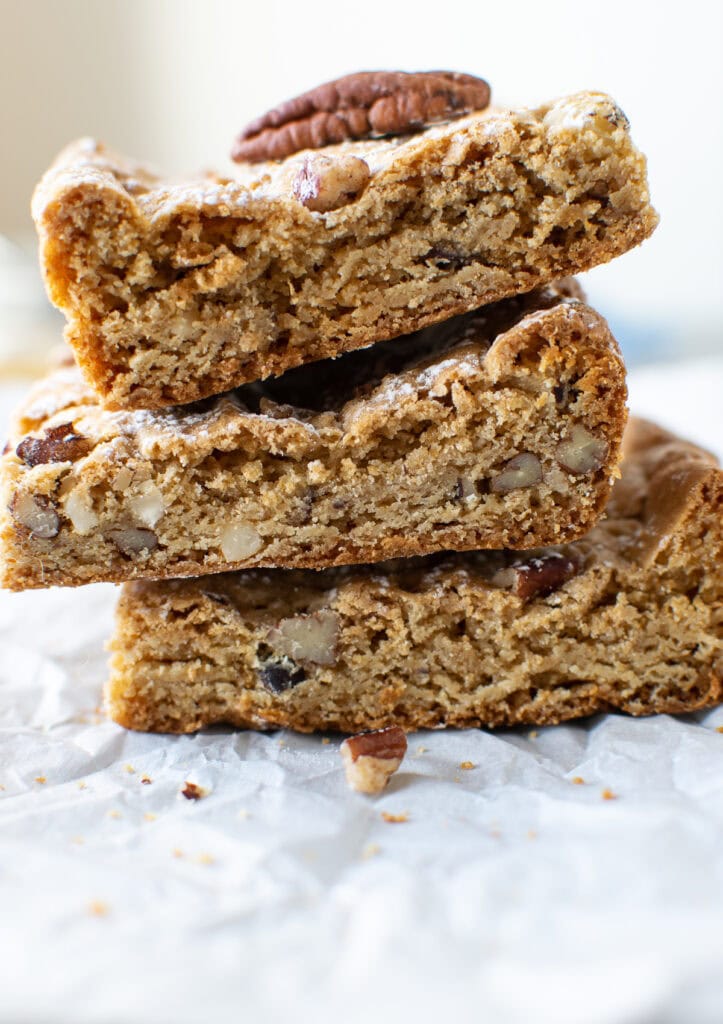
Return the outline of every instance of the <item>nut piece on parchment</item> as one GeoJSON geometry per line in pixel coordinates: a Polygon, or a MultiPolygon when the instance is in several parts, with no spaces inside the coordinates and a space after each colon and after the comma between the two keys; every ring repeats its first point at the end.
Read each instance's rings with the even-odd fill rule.
{"type": "Polygon", "coordinates": [[[184,786],[180,791],[181,795],[188,800],[194,800],[194,801],[202,799],[208,795],[208,790],[196,783],[186,780],[184,786]]]}
{"type": "Polygon", "coordinates": [[[361,734],[347,738],[341,745],[341,753],[344,764],[347,783],[356,791],[372,795],[382,792],[392,774],[399,768],[407,749],[407,740],[404,732],[398,725],[388,728],[361,734]]]}
{"type": "Polygon", "coordinates": [[[305,207],[315,212],[327,212],[348,204],[358,197],[370,180],[369,168],[365,161],[353,156],[337,156],[332,158],[315,154],[305,159],[293,182],[293,194],[305,207]]]}
{"type": "Polygon", "coordinates": [[[485,81],[474,76],[455,72],[437,71],[412,73],[371,71],[351,74],[317,87],[280,105],[247,125],[238,136],[232,151],[232,160],[251,163],[284,158],[303,149],[315,149],[349,140],[404,134],[421,130],[428,125],[461,117],[472,111],[487,108],[490,98],[490,87],[485,81]]]}

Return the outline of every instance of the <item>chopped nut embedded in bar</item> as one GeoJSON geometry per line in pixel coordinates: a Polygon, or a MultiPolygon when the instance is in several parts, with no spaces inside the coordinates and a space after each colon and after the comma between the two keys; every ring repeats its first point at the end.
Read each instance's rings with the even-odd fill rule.
{"type": "Polygon", "coordinates": [[[335,663],[339,628],[339,618],[336,613],[328,610],[322,610],[309,615],[303,614],[281,620],[276,627],[270,630],[266,638],[268,644],[276,655],[299,661],[305,661],[320,665],[331,665],[335,663]]]}
{"type": "Polygon", "coordinates": [[[315,212],[327,212],[346,205],[356,199],[368,184],[370,177],[369,167],[364,160],[353,156],[339,156],[332,158],[319,155],[313,155],[305,159],[293,182],[293,195],[307,208],[315,212]]]}
{"type": "Polygon", "coordinates": [[[348,784],[356,791],[372,795],[382,792],[391,776],[399,768],[407,749],[407,740],[404,732],[398,725],[384,729],[361,734],[348,738],[342,743],[341,752],[348,784]]]}
{"type": "Polygon", "coordinates": [[[10,510],[13,518],[30,532],[32,536],[42,539],[51,539],[58,535],[60,524],[59,518],[52,499],[47,496],[17,493],[11,503],[10,510]]]}
{"type": "Polygon", "coordinates": [[[506,493],[513,490],[530,487],[540,483],[543,477],[541,464],[537,456],[529,452],[524,452],[506,462],[504,470],[492,479],[490,486],[492,491],[496,493],[506,493]]]}
{"type": "Polygon", "coordinates": [[[570,472],[574,474],[584,475],[598,470],[604,464],[608,449],[607,441],[596,437],[580,424],[574,424],[571,429],[568,437],[559,444],[556,450],[557,462],[570,472]]]}
{"type": "Polygon", "coordinates": [[[32,467],[43,464],[69,461],[73,462],[87,455],[93,446],[87,438],[75,433],[72,422],[45,429],[42,438],[26,437],[17,445],[16,454],[27,466],[32,467]]]}

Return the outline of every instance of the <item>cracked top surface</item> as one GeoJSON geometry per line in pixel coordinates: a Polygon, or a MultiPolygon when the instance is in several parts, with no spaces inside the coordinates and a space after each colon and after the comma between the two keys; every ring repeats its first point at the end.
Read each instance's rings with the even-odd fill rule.
{"type": "MultiPolygon", "coordinates": [[[[166,177],[140,162],[127,158],[89,137],[66,146],[38,185],[33,198],[33,216],[41,221],[47,207],[64,192],[79,187],[111,188],[125,193],[134,211],[149,220],[163,220],[184,208],[226,213],[256,202],[290,201],[292,181],[310,151],[303,151],[281,161],[236,165],[228,176],[213,172],[177,179],[166,177]]],[[[509,131],[540,126],[561,146],[583,133],[609,138],[615,132],[628,134],[628,119],[610,96],[601,92],[583,91],[535,108],[513,110],[493,108],[454,121],[431,127],[416,135],[346,142],[324,148],[323,155],[348,154],[365,160],[378,185],[406,177],[421,153],[428,149],[440,155],[440,170],[466,159],[468,140],[503,139],[509,131]]],[[[323,216],[331,218],[349,216],[343,209],[323,216]]]]}

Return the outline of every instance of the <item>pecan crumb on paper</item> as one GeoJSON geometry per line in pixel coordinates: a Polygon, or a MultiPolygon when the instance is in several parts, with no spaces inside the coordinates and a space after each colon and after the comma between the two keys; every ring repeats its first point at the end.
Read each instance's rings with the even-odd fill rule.
{"type": "Polygon", "coordinates": [[[186,781],[184,786],[180,792],[187,800],[200,800],[208,795],[208,790],[201,786],[190,781],[186,781]]]}
{"type": "Polygon", "coordinates": [[[407,741],[403,730],[397,726],[361,734],[347,738],[342,744],[341,752],[348,784],[358,792],[372,795],[382,792],[392,774],[399,768],[407,749],[407,741]]]}

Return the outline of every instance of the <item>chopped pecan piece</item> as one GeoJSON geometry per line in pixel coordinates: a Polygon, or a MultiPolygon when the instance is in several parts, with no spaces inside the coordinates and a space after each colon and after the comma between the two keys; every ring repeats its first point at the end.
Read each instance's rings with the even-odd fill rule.
{"type": "Polygon", "coordinates": [[[328,212],[346,205],[356,199],[366,186],[370,178],[369,168],[364,160],[350,155],[332,158],[315,154],[305,159],[293,182],[293,195],[307,208],[315,212],[328,212]]]}
{"type": "Polygon", "coordinates": [[[524,452],[514,457],[507,462],[503,471],[493,478],[490,485],[492,491],[496,493],[506,493],[518,489],[531,487],[541,482],[543,477],[541,464],[537,456],[528,452],[524,452]]]}
{"type": "Polygon", "coordinates": [[[556,459],[561,466],[576,475],[583,475],[591,473],[601,468],[604,463],[608,450],[608,443],[603,439],[597,438],[581,424],[574,424],[566,438],[561,441],[556,450],[556,459]]]}
{"type": "Polygon", "coordinates": [[[91,451],[92,445],[89,439],[81,435],[74,433],[73,423],[65,423],[45,430],[44,434],[41,438],[25,437],[16,448],[16,454],[27,465],[31,467],[42,464],[75,461],[85,456],[91,451]]]}
{"type": "Polygon", "coordinates": [[[517,596],[526,601],[539,596],[547,596],[579,572],[579,564],[576,560],[560,552],[551,551],[531,556],[499,571],[492,580],[497,584],[509,588],[517,596]]]}
{"type": "Polygon", "coordinates": [[[322,610],[312,614],[301,614],[281,620],[277,627],[270,629],[265,639],[275,655],[303,662],[309,662],[320,665],[333,665],[336,659],[336,649],[340,624],[338,614],[329,610],[322,610]]]}
{"type": "Polygon", "coordinates": [[[190,781],[186,781],[181,793],[186,799],[195,801],[203,798],[208,795],[208,790],[201,786],[190,781]]]}
{"type": "Polygon", "coordinates": [[[348,75],[320,86],[284,103],[248,124],[236,139],[231,158],[239,162],[260,162],[273,159],[282,159],[303,149],[317,149],[347,140],[404,134],[421,130],[427,125],[460,117],[472,111],[487,108],[490,97],[490,87],[485,81],[470,75],[452,72],[437,71],[416,73],[394,72],[362,72],[348,75]]]}
{"type": "Polygon", "coordinates": [[[158,539],[153,530],[131,527],[109,531],[108,538],[112,541],[122,554],[129,556],[145,551],[151,552],[158,547],[158,539]]]}
{"type": "Polygon", "coordinates": [[[369,794],[376,794],[383,790],[392,774],[399,768],[407,749],[407,741],[404,731],[397,726],[361,734],[348,738],[342,743],[341,750],[347,780],[350,786],[357,791],[369,794]]]}
{"type": "Polygon", "coordinates": [[[41,539],[51,539],[58,535],[60,521],[56,508],[51,498],[43,495],[21,494],[16,494],[10,507],[13,518],[28,530],[32,536],[41,539]]]}

